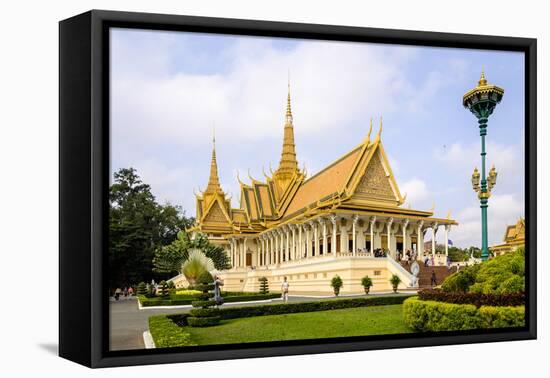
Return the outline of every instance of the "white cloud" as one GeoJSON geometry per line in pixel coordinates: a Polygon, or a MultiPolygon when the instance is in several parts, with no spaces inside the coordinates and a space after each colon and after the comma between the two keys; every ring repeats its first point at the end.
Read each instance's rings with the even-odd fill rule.
{"type": "Polygon", "coordinates": [[[400,190],[402,195],[407,195],[406,202],[414,208],[419,209],[431,207],[430,201],[434,201],[433,200],[432,196],[428,190],[426,183],[422,180],[417,178],[413,178],[400,186],[400,190]]]}
{"type": "MultiPolygon", "coordinates": [[[[488,216],[488,229],[489,245],[498,244],[502,242],[506,226],[516,223],[519,218],[524,214],[524,201],[516,195],[510,194],[503,194],[501,195],[494,195],[489,199],[488,216]]],[[[456,216],[459,226],[453,228],[449,237],[453,241],[455,245],[466,247],[472,245],[481,245],[481,211],[479,205],[473,205],[464,209],[456,216]]]]}
{"type": "MultiPolygon", "coordinates": [[[[487,155],[487,173],[493,163],[498,173],[496,191],[500,187],[517,186],[518,183],[522,184],[524,180],[523,157],[522,145],[520,143],[511,145],[504,145],[492,142],[488,142],[486,147],[487,155]]],[[[476,143],[466,146],[460,143],[455,143],[451,145],[436,149],[434,153],[434,157],[441,162],[445,164],[445,168],[468,179],[469,179],[475,167],[481,170],[480,163],[480,144],[476,143]]]]}
{"type": "MultiPolygon", "coordinates": [[[[225,52],[227,71],[223,74],[167,74],[167,56],[171,53],[171,39],[165,38],[153,52],[140,57],[140,61],[133,72],[136,51],[114,50],[114,72],[124,72],[114,79],[112,87],[112,116],[114,136],[136,145],[143,143],[159,143],[167,139],[185,146],[191,138],[196,143],[209,143],[212,125],[216,122],[219,138],[228,142],[261,140],[266,137],[280,137],[286,96],[287,68],[291,70],[293,104],[295,111],[296,134],[306,136],[316,133],[342,132],[342,125],[355,119],[365,119],[398,109],[400,103],[409,100],[414,94],[402,72],[402,67],[410,54],[385,54],[379,49],[350,43],[314,42],[300,43],[293,49],[276,49],[269,40],[248,38],[225,52]],[[403,90],[408,89],[409,96],[403,96],[403,90]]],[[[364,129],[368,129],[367,120],[364,129]]]]}

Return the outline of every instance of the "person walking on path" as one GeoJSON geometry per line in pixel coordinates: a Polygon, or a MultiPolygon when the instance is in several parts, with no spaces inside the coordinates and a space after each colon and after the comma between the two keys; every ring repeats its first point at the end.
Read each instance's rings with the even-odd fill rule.
{"type": "Polygon", "coordinates": [[[214,286],[214,299],[216,303],[216,306],[219,306],[223,304],[223,299],[221,293],[221,286],[223,286],[224,285],[223,280],[221,280],[219,276],[215,275],[214,286]]]}
{"type": "Polygon", "coordinates": [[[287,280],[287,277],[285,276],[281,287],[282,291],[282,298],[284,303],[288,302],[288,298],[289,284],[287,280]]]}
{"type": "Polygon", "coordinates": [[[120,296],[122,292],[122,290],[118,287],[115,291],[115,300],[117,300],[118,301],[120,296]]]}
{"type": "Polygon", "coordinates": [[[437,279],[435,271],[436,270],[432,270],[431,277],[431,286],[436,286],[437,284],[437,279]]]}

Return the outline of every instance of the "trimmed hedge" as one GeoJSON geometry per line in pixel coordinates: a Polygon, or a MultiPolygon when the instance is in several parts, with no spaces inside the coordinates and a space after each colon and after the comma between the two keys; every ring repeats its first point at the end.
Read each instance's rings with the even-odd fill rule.
{"type": "Polygon", "coordinates": [[[414,330],[423,332],[430,331],[436,332],[441,331],[450,331],[494,328],[523,327],[525,324],[525,308],[522,306],[504,306],[500,307],[492,306],[482,306],[478,308],[474,305],[470,304],[459,304],[449,303],[427,300],[422,300],[417,297],[413,297],[404,301],[403,306],[403,315],[405,323],[414,330]]]}
{"type": "Polygon", "coordinates": [[[149,318],[149,328],[156,348],[162,348],[184,346],[192,346],[196,345],[191,340],[190,334],[186,332],[174,322],[170,319],[163,315],[159,315],[157,316],[153,316],[149,318]]]}
{"type": "Polygon", "coordinates": [[[219,324],[221,318],[218,316],[212,316],[208,315],[204,317],[195,317],[189,316],[187,319],[187,324],[192,327],[207,327],[214,326],[219,324]]]}
{"type": "MultiPolygon", "coordinates": [[[[321,311],[372,306],[402,304],[406,299],[412,297],[409,295],[404,295],[400,296],[387,296],[330,300],[324,300],[312,302],[304,302],[286,303],[256,306],[250,307],[234,307],[220,308],[218,313],[221,319],[231,319],[249,317],[295,313],[321,311]]],[[[189,314],[175,314],[166,316],[180,326],[187,326],[189,314]]]]}
{"type": "Polygon", "coordinates": [[[430,300],[449,303],[460,304],[472,304],[479,308],[482,306],[523,306],[525,303],[525,295],[523,292],[519,293],[503,294],[486,294],[476,293],[454,292],[446,292],[439,289],[426,289],[418,292],[419,299],[424,300],[430,300]]]}
{"type": "MultiPolygon", "coordinates": [[[[138,296],[140,302],[143,307],[160,306],[190,305],[199,298],[199,295],[195,296],[189,296],[171,295],[169,299],[165,299],[158,297],[148,298],[144,296],[138,296]]],[[[230,296],[223,297],[225,303],[234,302],[241,302],[261,300],[266,300],[278,298],[282,295],[273,293],[264,295],[262,294],[253,293],[248,295],[230,296]]]]}

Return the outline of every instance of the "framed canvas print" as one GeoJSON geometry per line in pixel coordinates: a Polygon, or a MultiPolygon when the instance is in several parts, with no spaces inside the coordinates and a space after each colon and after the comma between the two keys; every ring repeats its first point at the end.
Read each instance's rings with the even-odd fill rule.
{"type": "Polygon", "coordinates": [[[536,43],[534,39],[102,11],[92,11],[60,22],[60,356],[91,367],[162,363],[529,339],[536,338],[536,43]]]}

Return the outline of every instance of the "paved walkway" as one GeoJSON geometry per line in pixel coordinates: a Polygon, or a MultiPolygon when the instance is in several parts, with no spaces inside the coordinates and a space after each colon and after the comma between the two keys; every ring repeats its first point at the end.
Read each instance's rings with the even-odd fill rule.
{"type": "MultiPolygon", "coordinates": [[[[148,317],[155,315],[163,315],[183,313],[188,312],[190,308],[165,308],[155,309],[153,308],[139,309],[137,299],[134,297],[130,299],[122,299],[118,301],[110,300],[110,350],[144,349],[143,332],[148,330],[148,317]]],[[[281,300],[276,299],[269,302],[242,304],[226,303],[222,307],[234,307],[255,306],[276,303],[281,303],[281,300]]],[[[329,299],[325,297],[319,298],[296,296],[289,296],[289,302],[317,301],[318,300],[329,299]]],[[[353,296],[343,296],[340,298],[365,297],[364,295],[355,295],[353,296]]],[[[373,294],[369,296],[394,295],[396,294],[373,294]]]]}

